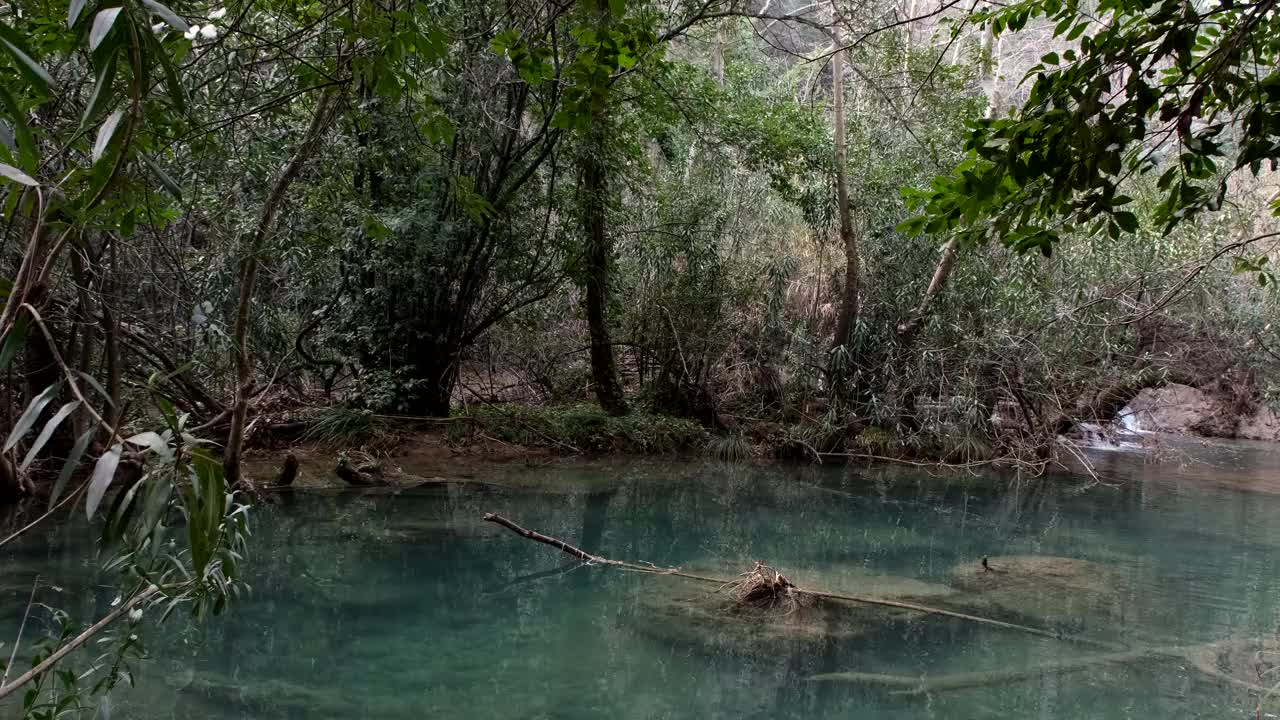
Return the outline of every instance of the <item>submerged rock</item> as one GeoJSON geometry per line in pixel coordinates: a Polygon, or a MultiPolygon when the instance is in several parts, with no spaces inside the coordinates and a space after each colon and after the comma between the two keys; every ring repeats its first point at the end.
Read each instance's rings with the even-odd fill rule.
{"type": "Polygon", "coordinates": [[[1191,650],[1187,654],[1187,659],[1193,667],[1213,679],[1232,686],[1266,694],[1270,693],[1280,678],[1280,641],[1270,638],[1235,638],[1208,644],[1191,650]]]}
{"type": "Polygon", "coordinates": [[[1076,624],[1092,619],[1120,620],[1124,618],[1128,594],[1128,579],[1118,572],[1089,561],[1064,557],[1028,555],[992,557],[958,566],[952,571],[952,585],[963,592],[954,602],[968,608],[1000,611],[1053,624],[1076,624]]]}

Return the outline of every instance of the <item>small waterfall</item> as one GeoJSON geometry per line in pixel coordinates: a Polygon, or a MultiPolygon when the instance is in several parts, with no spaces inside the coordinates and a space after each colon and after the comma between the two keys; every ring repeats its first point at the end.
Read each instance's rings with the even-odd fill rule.
{"type": "Polygon", "coordinates": [[[1127,404],[1117,415],[1114,421],[1115,424],[1124,431],[1131,434],[1147,434],[1149,431],[1143,428],[1138,416],[1138,411],[1134,410],[1127,404]]]}

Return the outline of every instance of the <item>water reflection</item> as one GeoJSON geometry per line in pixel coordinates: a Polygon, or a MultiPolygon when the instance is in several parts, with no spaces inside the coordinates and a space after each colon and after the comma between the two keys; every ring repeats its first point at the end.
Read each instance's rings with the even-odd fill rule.
{"type": "MultiPolygon", "coordinates": [[[[116,700],[117,712],[132,718],[545,718],[848,718],[1180,718],[1253,716],[1249,695],[1213,680],[1176,657],[913,697],[863,683],[813,682],[814,675],[853,672],[922,677],[1023,668],[1094,652],[1090,648],[945,619],[910,616],[831,621],[821,634],[782,638],[747,637],[675,622],[655,610],[655,578],[565,563],[568,557],[479,521],[490,510],[607,556],[732,573],[762,558],[803,581],[851,591],[883,589],[883,576],[910,578],[917,593],[950,591],[956,566],[972,567],[983,557],[1050,555],[1090,561],[1114,588],[1105,606],[1021,618],[1126,646],[1201,644],[1227,637],[1273,635],[1280,609],[1280,509],[1274,452],[1255,445],[1181,446],[1188,459],[1153,464],[1134,454],[1108,453],[1096,458],[1103,483],[1065,473],[1042,478],[933,474],[901,468],[742,468],[647,462],[510,469],[516,484],[442,484],[399,494],[296,494],[289,503],[258,511],[251,596],[229,620],[197,627],[171,621],[172,640],[155,640],[137,690],[116,700]]],[[[35,571],[58,576],[64,605],[88,618],[100,613],[109,601],[82,550],[85,533],[60,528],[5,554],[0,623],[13,624],[35,571]]]]}

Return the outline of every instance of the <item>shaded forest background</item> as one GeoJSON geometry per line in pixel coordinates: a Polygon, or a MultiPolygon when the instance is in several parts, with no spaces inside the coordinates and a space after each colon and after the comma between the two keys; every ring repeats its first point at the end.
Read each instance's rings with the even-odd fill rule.
{"type": "MultiPolygon", "coordinates": [[[[640,433],[661,433],[653,414],[690,420],[659,450],[712,441],[722,455],[858,453],[952,460],[1046,457],[1078,423],[1108,421],[1141,389],[1173,382],[1201,388],[1221,402],[1205,433],[1227,436],[1272,397],[1277,337],[1267,265],[1272,176],[1229,177],[1225,203],[1178,224],[1160,222],[1165,190],[1152,173],[1123,175],[1127,206],[1103,229],[1067,223],[1051,243],[1009,234],[981,243],[923,215],[910,194],[972,158],[973,125],[1016,115],[1035,91],[1029,77],[1081,42],[1046,18],[991,22],[991,7],[947,2],[802,3],[797,0],[658,4],[625,2],[247,3],[218,8],[142,2],[104,10],[76,1],[65,7],[6,5],[24,54],[11,57],[3,137],[9,174],[2,260],[13,283],[5,322],[25,321],[19,300],[40,313],[39,332],[24,331],[4,388],[11,425],[49,388],[59,386],[27,427],[72,398],[63,376],[93,378],[118,426],[156,395],[198,435],[224,444],[233,482],[242,444],[319,438],[356,446],[397,420],[462,416],[535,428],[518,436],[538,443],[576,422],[578,439],[629,415],[640,433]],[[559,408],[547,418],[502,403],[559,408]]],[[[41,457],[65,458],[96,421],[80,403],[39,447],[41,457]]],[[[39,493],[41,483],[16,471],[9,459],[9,495],[39,493]]],[[[110,446],[100,428],[89,457],[110,446]]]]}

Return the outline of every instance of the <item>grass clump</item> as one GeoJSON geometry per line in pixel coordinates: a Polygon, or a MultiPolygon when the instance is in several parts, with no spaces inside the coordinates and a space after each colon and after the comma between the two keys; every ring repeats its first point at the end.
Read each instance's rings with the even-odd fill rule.
{"type": "Polygon", "coordinates": [[[367,409],[334,406],[320,409],[307,420],[307,428],[301,439],[328,448],[366,447],[375,450],[385,450],[395,446],[400,440],[388,422],[367,409]]]}
{"type": "Polygon", "coordinates": [[[728,434],[712,437],[707,444],[707,452],[713,458],[721,462],[732,463],[744,462],[753,458],[754,451],[750,443],[742,433],[732,432],[728,434]]]}
{"type": "Polygon", "coordinates": [[[596,405],[578,405],[535,407],[516,405],[495,405],[473,408],[470,415],[475,426],[473,430],[503,442],[526,447],[545,447],[556,451],[617,452],[644,454],[667,454],[692,450],[706,446],[707,434],[700,424],[690,420],[636,411],[620,417],[610,416],[596,405]]]}

